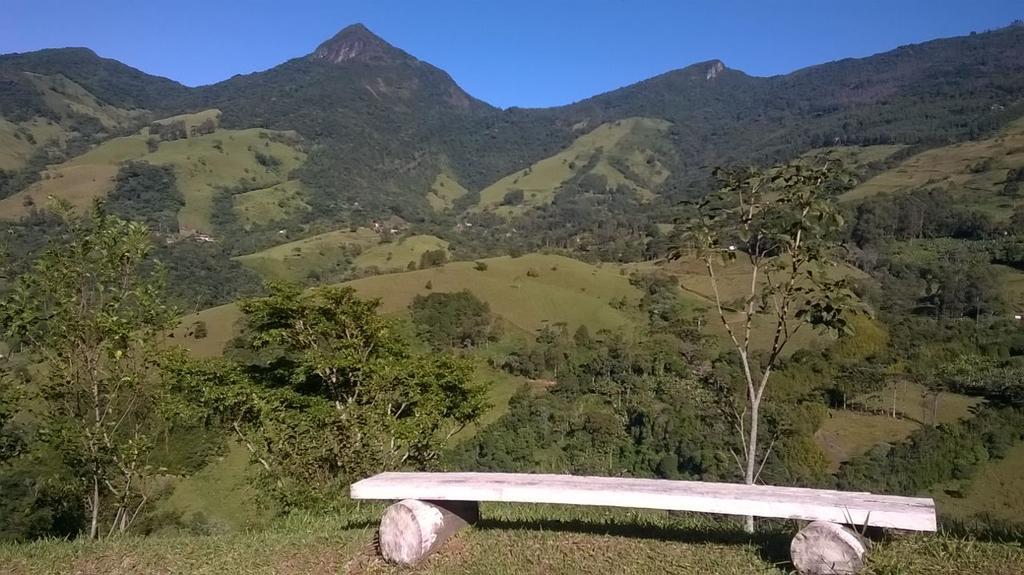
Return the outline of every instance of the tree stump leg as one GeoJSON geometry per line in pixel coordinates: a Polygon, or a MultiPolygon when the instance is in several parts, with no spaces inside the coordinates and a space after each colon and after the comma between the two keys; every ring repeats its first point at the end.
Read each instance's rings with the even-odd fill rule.
{"type": "Polygon", "coordinates": [[[479,516],[479,506],[477,502],[455,501],[426,501],[407,499],[389,506],[382,517],[379,532],[379,546],[381,554],[386,561],[402,565],[414,565],[439,547],[459,530],[468,525],[476,522],[479,516]]]}
{"type": "Polygon", "coordinates": [[[791,544],[791,556],[793,564],[801,575],[851,575],[859,573],[864,567],[867,550],[867,545],[857,534],[845,526],[823,521],[814,521],[798,532],[791,544]]]}

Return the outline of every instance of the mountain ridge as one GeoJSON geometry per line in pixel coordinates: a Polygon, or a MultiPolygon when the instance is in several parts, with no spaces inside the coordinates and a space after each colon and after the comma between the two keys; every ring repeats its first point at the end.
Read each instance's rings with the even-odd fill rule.
{"type": "MultiPolygon", "coordinates": [[[[56,50],[0,57],[0,116],[7,118],[12,143],[21,131],[43,129],[29,125],[34,117],[47,115],[69,133],[92,133],[86,143],[57,155],[70,158],[120,131],[136,129],[157,118],[220,109],[219,126],[229,130],[260,129],[298,132],[308,155],[290,178],[302,183],[300,202],[311,208],[286,221],[267,223],[266,229],[244,231],[272,244],[280,227],[325,229],[397,215],[410,222],[443,222],[482,206],[483,215],[512,220],[581,218],[576,203],[611,197],[620,183],[642,181],[643,202],[598,208],[596,220],[620,217],[658,218],[676,202],[706,193],[711,165],[778,162],[822,146],[888,144],[936,146],[992,133],[1024,112],[1024,30],[1020,27],[933,41],[864,58],[840,60],[773,77],[751,76],[716,59],[699,62],[561,107],[498,109],[464,91],[446,71],[406,53],[359,24],[344,28],[309,53],[265,70],[194,88],[156,77],[82,49],[56,50]],[[529,176],[539,201],[524,204],[531,209],[500,209],[493,199],[481,202],[480,192],[506,178],[514,201],[517,174],[568,149],[583,134],[629,118],[646,118],[667,124],[656,138],[631,143],[628,157],[612,157],[596,150],[548,183],[529,176]],[[128,110],[140,109],[134,124],[92,129],[80,106],[64,105],[75,114],[57,114],[49,108],[60,97],[58,76],[67,77],[104,103],[128,110]],[[443,176],[468,191],[441,212],[429,202],[432,186],[443,176]],[[25,72],[52,76],[47,94],[25,72]],[[657,167],[657,178],[639,177],[644,164],[657,167]],[[614,162],[596,170],[588,162],[614,162]]],[[[23,178],[6,176],[5,195],[21,191],[23,178]]],[[[24,163],[32,151],[21,134],[17,161],[24,163]]],[[[221,223],[222,235],[240,234],[230,221],[221,223]]],[[[39,160],[24,169],[40,171],[39,160]]],[[[248,190],[243,181],[235,189],[248,190]]]]}

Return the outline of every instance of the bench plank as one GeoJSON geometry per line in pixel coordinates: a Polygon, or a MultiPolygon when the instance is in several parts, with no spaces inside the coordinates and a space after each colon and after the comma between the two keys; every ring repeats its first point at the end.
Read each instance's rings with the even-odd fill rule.
{"type": "Polygon", "coordinates": [[[380,474],[351,484],[352,499],[394,500],[407,499],[450,501],[478,501],[565,504],[657,509],[820,521],[921,531],[936,531],[937,525],[933,499],[879,495],[863,492],[849,492],[789,487],[649,479],[575,476],[546,474],[390,472],[380,474]]]}

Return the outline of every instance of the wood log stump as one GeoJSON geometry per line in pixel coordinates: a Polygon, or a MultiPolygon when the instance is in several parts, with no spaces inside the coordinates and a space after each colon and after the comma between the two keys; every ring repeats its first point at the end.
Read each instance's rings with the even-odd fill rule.
{"type": "Polygon", "coordinates": [[[814,521],[798,532],[791,544],[791,556],[793,564],[801,575],[852,575],[858,573],[863,569],[867,552],[867,546],[860,536],[845,526],[825,521],[814,521]]]}
{"type": "Polygon", "coordinates": [[[389,562],[404,565],[414,565],[435,550],[463,527],[476,522],[479,516],[479,506],[477,502],[455,501],[424,501],[412,499],[407,499],[396,503],[387,508],[382,518],[379,531],[379,546],[382,557],[389,562]]]}

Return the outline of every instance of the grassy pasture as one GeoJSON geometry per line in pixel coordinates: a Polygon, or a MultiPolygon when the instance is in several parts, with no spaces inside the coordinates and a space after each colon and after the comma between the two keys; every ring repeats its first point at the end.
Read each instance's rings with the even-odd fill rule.
{"type": "Polygon", "coordinates": [[[144,112],[139,110],[126,110],[102,103],[84,88],[75,82],[62,75],[44,75],[25,72],[40,93],[49,108],[63,117],[73,114],[79,114],[91,116],[98,120],[107,128],[119,128],[137,120],[144,112]]]}
{"type": "Polygon", "coordinates": [[[985,514],[1005,521],[1019,523],[1021,519],[1020,514],[1020,505],[1024,498],[1024,443],[1018,443],[1006,453],[1004,458],[984,464],[965,485],[941,486],[932,493],[938,505],[943,511],[956,517],[965,517],[978,514],[985,514]]]}
{"type": "Polygon", "coordinates": [[[222,456],[217,458],[193,475],[185,477],[162,477],[164,485],[172,490],[168,496],[157,500],[156,511],[180,516],[186,522],[203,523],[209,531],[214,533],[239,532],[266,524],[274,512],[257,499],[257,490],[248,482],[253,475],[253,466],[247,449],[236,443],[231,443],[227,452],[222,456]]]}
{"type": "MultiPolygon", "coordinates": [[[[184,123],[187,131],[191,132],[192,128],[198,126],[208,120],[213,120],[218,126],[222,112],[218,109],[210,109],[197,112],[182,114],[156,120],[152,123],[166,125],[180,121],[184,123]]],[[[141,129],[139,134],[149,136],[148,127],[141,129]]]]}
{"type": "Polygon", "coordinates": [[[268,188],[287,181],[289,172],[305,161],[305,154],[290,146],[267,138],[269,131],[258,129],[242,130],[218,130],[211,134],[160,143],[156,151],[149,152],[146,142],[149,137],[141,134],[116,138],[107,141],[86,153],[67,162],[49,167],[43,174],[43,179],[22,192],[0,201],[0,217],[16,219],[26,215],[34,205],[40,207],[48,205],[50,198],[66,200],[79,210],[88,207],[94,199],[104,196],[113,189],[113,178],[123,161],[140,160],[173,167],[177,176],[179,189],[187,202],[179,214],[179,223],[185,230],[211,231],[210,218],[217,187],[243,186],[248,189],[268,188]],[[273,168],[263,166],[256,160],[256,151],[277,158],[281,164],[273,168]]]}
{"type": "Polygon", "coordinates": [[[425,252],[433,250],[447,250],[448,242],[431,235],[417,235],[404,238],[396,242],[375,244],[362,252],[354,261],[357,266],[364,268],[374,266],[381,270],[405,271],[410,263],[419,265],[421,256],[425,252]]]}
{"type": "Polygon", "coordinates": [[[468,192],[461,184],[449,175],[442,172],[437,175],[427,195],[427,199],[433,210],[439,212],[452,208],[454,202],[468,192]]]}
{"type": "Polygon", "coordinates": [[[568,148],[525,169],[506,176],[480,192],[479,209],[491,209],[503,215],[520,213],[530,208],[550,203],[553,199],[557,189],[591,162],[596,161],[590,172],[606,176],[610,187],[622,185],[632,189],[641,199],[651,197],[653,188],[668,176],[666,169],[655,159],[649,148],[653,141],[658,139],[669,126],[667,121],[645,118],[629,118],[604,124],[576,139],[568,148]],[[517,206],[501,206],[506,194],[513,189],[521,189],[524,193],[524,202],[517,206]],[[645,181],[635,182],[612,165],[611,159],[625,162],[633,173],[645,181]]]}
{"type": "Polygon", "coordinates": [[[363,250],[370,250],[380,242],[380,236],[369,228],[359,228],[354,231],[348,230],[337,230],[282,244],[258,252],[237,257],[238,261],[268,279],[294,281],[303,281],[312,273],[334,270],[342,266],[346,257],[346,251],[352,246],[357,246],[363,250]]]}
{"type": "MultiPolygon", "coordinates": [[[[896,442],[904,439],[921,426],[932,424],[932,397],[923,385],[907,382],[893,382],[881,391],[854,398],[853,402],[861,404],[873,412],[869,413],[840,409],[831,411],[829,417],[815,435],[816,441],[828,457],[833,470],[838,469],[840,463],[867,452],[877,444],[896,442]],[[898,417],[878,413],[891,411],[894,403],[898,417]]],[[[935,404],[936,424],[951,423],[971,416],[971,409],[980,403],[980,399],[942,391],[935,404]]]]}
{"type": "MultiPolygon", "coordinates": [[[[714,289],[703,262],[693,258],[674,261],[659,267],[664,271],[676,277],[685,296],[698,306],[706,308],[705,323],[707,332],[717,337],[724,347],[728,341],[728,332],[722,324],[715,306],[714,289]]],[[[719,294],[727,312],[726,317],[733,329],[739,331],[742,327],[742,315],[733,311],[740,308],[744,297],[749,294],[751,278],[750,267],[738,262],[716,267],[715,272],[719,280],[719,294]]],[[[787,353],[802,349],[827,346],[834,342],[834,338],[808,329],[802,329],[793,337],[787,353]]],[[[770,347],[775,327],[765,318],[760,318],[752,324],[752,344],[755,349],[766,349],[770,347]]],[[[851,277],[864,277],[863,273],[847,265],[839,265],[822,271],[828,278],[851,277]]],[[[650,266],[631,266],[634,270],[654,269],[650,266]]],[[[765,285],[765,279],[759,278],[759,285],[765,285]]]]}
{"type": "MultiPolygon", "coordinates": [[[[749,537],[741,532],[736,521],[696,515],[673,516],[657,511],[541,505],[483,504],[480,522],[444,544],[443,548],[413,569],[386,565],[375,552],[374,536],[383,506],[367,503],[341,514],[318,516],[298,514],[279,520],[268,529],[203,536],[172,534],[143,537],[114,537],[97,542],[52,540],[0,546],[0,574],[21,575],[64,573],[90,574],[181,573],[226,575],[245,574],[344,574],[348,575],[419,574],[555,575],[598,574],[748,575],[789,573],[788,546],[796,525],[778,523],[749,537]]],[[[899,574],[932,575],[955,573],[993,575],[1024,571],[1024,553],[1018,545],[962,540],[936,535],[915,534],[884,538],[874,542],[865,575],[899,574]]]]}
{"type": "Polygon", "coordinates": [[[290,172],[305,161],[304,153],[285,144],[260,136],[269,132],[259,129],[219,130],[211,134],[161,143],[158,150],[143,159],[156,164],[168,164],[174,166],[178,178],[179,188],[185,197],[185,205],[179,214],[179,223],[183,228],[211,232],[210,217],[217,186],[242,186],[248,189],[268,188],[286,181],[290,172]],[[278,159],[282,164],[275,168],[266,167],[257,162],[256,151],[278,159]]]}
{"type": "Polygon", "coordinates": [[[46,118],[36,118],[23,122],[13,123],[0,117],[0,169],[7,170],[16,170],[22,167],[39,145],[43,145],[51,141],[63,142],[67,135],[66,131],[59,125],[46,118]],[[26,133],[30,135],[32,142],[26,133]]]}
{"type": "MultiPolygon", "coordinates": [[[[484,271],[474,270],[474,262],[454,262],[436,268],[362,278],[343,284],[352,286],[363,297],[380,299],[382,314],[401,314],[415,296],[433,291],[444,292],[468,289],[490,305],[492,312],[517,329],[531,333],[545,325],[564,322],[572,329],[585,323],[593,333],[602,328],[630,330],[636,321],[627,311],[614,309],[609,302],[624,297],[634,305],[641,295],[616,266],[596,266],[561,256],[529,254],[519,258],[501,257],[482,260],[489,268],[484,271]]],[[[236,304],[227,304],[185,316],[171,341],[181,343],[198,355],[208,357],[219,355],[234,332],[233,325],[240,316],[236,304]],[[194,321],[206,321],[209,335],[200,341],[187,336],[194,321]]]]}
{"type": "Polygon", "coordinates": [[[287,218],[310,209],[304,200],[301,183],[296,180],[291,180],[270,187],[247,192],[233,196],[233,208],[245,227],[249,229],[255,226],[264,226],[279,220],[287,218]]]}
{"type": "Polygon", "coordinates": [[[985,139],[965,142],[927,150],[909,158],[893,168],[877,175],[839,197],[841,201],[855,201],[883,193],[894,193],[928,187],[947,189],[962,199],[964,203],[986,212],[998,220],[1005,220],[1021,200],[999,195],[1009,169],[1024,167],[1024,118],[1009,125],[1000,135],[985,139]]]}
{"type": "Polygon", "coordinates": [[[815,440],[830,462],[830,471],[836,471],[841,463],[867,452],[877,444],[896,442],[909,436],[920,425],[912,421],[881,415],[862,413],[846,410],[833,410],[822,426],[815,434],[815,440]]]}

